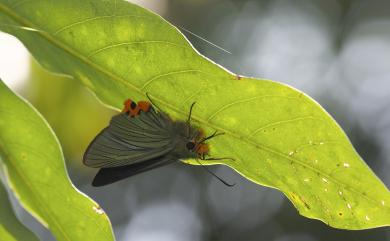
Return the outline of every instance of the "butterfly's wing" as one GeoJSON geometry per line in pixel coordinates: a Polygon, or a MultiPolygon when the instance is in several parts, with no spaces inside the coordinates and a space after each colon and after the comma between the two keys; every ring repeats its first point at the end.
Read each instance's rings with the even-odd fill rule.
{"type": "Polygon", "coordinates": [[[109,126],[96,136],[87,149],[84,155],[83,161],[85,165],[97,168],[105,168],[125,166],[131,165],[158,158],[164,156],[175,148],[174,141],[171,136],[172,128],[171,120],[166,116],[156,112],[152,107],[149,112],[142,112],[135,117],[130,117],[125,113],[118,114],[111,119],[109,126]]]}
{"type": "Polygon", "coordinates": [[[93,186],[102,186],[110,184],[143,172],[172,163],[178,160],[174,159],[169,157],[171,156],[164,156],[158,157],[153,159],[131,165],[118,167],[102,168],[99,171],[96,175],[92,183],[93,186]]]}

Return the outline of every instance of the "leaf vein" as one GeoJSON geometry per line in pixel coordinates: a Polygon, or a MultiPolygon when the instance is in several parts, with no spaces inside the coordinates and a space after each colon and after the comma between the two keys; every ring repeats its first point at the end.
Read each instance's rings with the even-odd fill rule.
{"type": "Polygon", "coordinates": [[[270,127],[274,126],[283,125],[281,124],[291,123],[297,121],[305,120],[309,119],[325,121],[323,119],[312,116],[303,116],[305,117],[300,117],[292,119],[287,120],[283,120],[275,122],[268,124],[265,125],[257,128],[253,131],[251,133],[248,137],[249,138],[251,138],[261,131],[270,127]]]}
{"type": "Polygon", "coordinates": [[[105,46],[93,51],[87,55],[87,58],[90,58],[99,53],[108,49],[124,46],[128,45],[139,44],[163,44],[170,45],[187,49],[188,47],[173,42],[157,40],[146,40],[142,41],[124,42],[122,43],[112,44],[105,46]]]}
{"type": "Polygon", "coordinates": [[[93,17],[78,21],[62,27],[55,31],[53,35],[57,35],[62,32],[66,30],[76,26],[79,25],[97,20],[108,18],[117,18],[126,17],[143,18],[147,18],[151,19],[149,16],[143,15],[125,14],[127,15],[109,15],[99,16],[93,17]]]}
{"type": "Polygon", "coordinates": [[[184,70],[168,72],[169,73],[160,74],[151,78],[152,79],[147,80],[140,89],[141,91],[145,89],[148,86],[154,81],[160,78],[172,75],[174,75],[186,73],[193,73],[191,72],[197,73],[195,72],[203,73],[202,71],[191,69],[187,69],[189,70],[184,70]]]}
{"type": "Polygon", "coordinates": [[[30,2],[34,2],[34,0],[22,0],[18,2],[17,2],[10,6],[15,9],[15,8],[19,7],[24,4],[30,2]]]}
{"type": "Polygon", "coordinates": [[[207,121],[209,121],[215,117],[220,113],[225,110],[233,106],[239,104],[246,103],[259,99],[268,98],[278,98],[295,99],[299,99],[301,98],[297,97],[281,96],[275,95],[260,95],[262,96],[257,96],[245,99],[235,101],[231,103],[229,103],[221,107],[207,118],[207,121]]]}

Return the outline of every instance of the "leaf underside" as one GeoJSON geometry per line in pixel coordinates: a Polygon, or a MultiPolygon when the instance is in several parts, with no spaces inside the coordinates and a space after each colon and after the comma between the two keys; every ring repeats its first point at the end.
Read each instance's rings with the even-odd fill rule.
{"type": "Polygon", "coordinates": [[[0,154],[3,166],[11,189],[24,207],[45,226],[49,228],[57,240],[74,241],[84,241],[86,236],[92,240],[113,240],[111,225],[106,215],[95,202],[78,191],[69,180],[65,167],[62,151],[56,138],[46,122],[34,108],[13,93],[0,80],[0,154]]]}
{"type": "Polygon", "coordinates": [[[0,180],[0,240],[13,241],[17,241],[21,240],[28,241],[38,241],[37,237],[29,230],[22,224],[19,221],[13,212],[13,210],[8,198],[8,194],[0,180]]]}
{"type": "MultiPolygon", "coordinates": [[[[120,108],[125,98],[142,100],[147,92],[161,109],[175,118],[185,120],[191,102],[197,101],[193,113],[194,123],[209,132],[217,130],[226,134],[210,141],[211,155],[215,157],[231,157],[235,159],[204,164],[224,164],[233,168],[245,177],[256,183],[279,189],[290,199],[301,215],[320,220],[333,227],[347,229],[364,229],[390,225],[390,195],[388,190],[358,155],[343,131],[333,119],[313,100],[300,91],[276,82],[236,76],[200,55],[177,29],[160,17],[140,7],[120,0],[104,1],[49,0],[29,1],[12,1],[0,0],[0,13],[1,29],[19,38],[42,66],[54,72],[73,76],[94,92],[103,103],[114,108],[120,108]]],[[[188,160],[192,164],[198,163],[188,160]]]]}

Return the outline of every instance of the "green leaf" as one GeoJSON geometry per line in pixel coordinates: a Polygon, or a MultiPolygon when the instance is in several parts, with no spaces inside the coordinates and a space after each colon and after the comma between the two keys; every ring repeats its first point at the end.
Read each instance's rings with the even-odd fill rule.
{"type": "Polygon", "coordinates": [[[29,230],[22,224],[19,221],[13,212],[12,206],[9,201],[7,192],[4,187],[0,180],[0,240],[15,241],[38,241],[38,238],[29,230]]]}
{"type": "Polygon", "coordinates": [[[96,203],[77,190],[69,180],[64,163],[63,155],[58,142],[54,134],[40,114],[30,105],[13,93],[0,80],[0,153],[5,169],[9,184],[16,196],[24,207],[45,226],[49,228],[57,240],[75,241],[80,240],[101,240],[113,240],[112,230],[108,217],[96,203]]]}
{"type": "Polygon", "coordinates": [[[233,157],[235,161],[203,162],[207,164],[220,163],[230,166],[247,178],[259,184],[279,189],[289,198],[301,214],[307,217],[321,220],[333,227],[348,229],[363,229],[390,225],[390,192],[359,156],[338,124],[314,101],[303,93],[288,86],[272,81],[240,77],[227,71],[196,52],[180,32],[160,17],[138,6],[122,1],[78,1],[74,0],[38,1],[21,1],[11,4],[7,1],[0,0],[0,19],[5,24],[1,28],[19,38],[43,66],[52,71],[72,76],[81,81],[106,104],[115,108],[121,108],[124,99],[130,97],[136,100],[145,99],[145,93],[149,93],[155,103],[174,118],[186,120],[190,103],[196,102],[193,117],[194,123],[209,133],[215,130],[226,133],[210,141],[211,155],[215,157],[233,157]]]}

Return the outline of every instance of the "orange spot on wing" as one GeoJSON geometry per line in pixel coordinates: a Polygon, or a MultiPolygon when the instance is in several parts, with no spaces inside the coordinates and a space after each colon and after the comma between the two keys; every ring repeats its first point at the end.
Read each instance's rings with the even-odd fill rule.
{"type": "Polygon", "coordinates": [[[122,112],[127,112],[131,110],[131,103],[134,102],[130,99],[126,99],[123,104],[124,104],[124,108],[123,108],[122,112]]]}
{"type": "Polygon", "coordinates": [[[122,111],[122,112],[129,113],[127,114],[131,117],[135,117],[139,115],[141,111],[146,112],[150,111],[151,105],[149,102],[145,101],[139,101],[136,105],[131,99],[127,99],[124,103],[124,107],[122,111]]]}
{"type": "Polygon", "coordinates": [[[139,101],[137,107],[138,108],[144,112],[148,112],[150,110],[151,106],[151,104],[149,102],[145,101],[139,101]]]}

